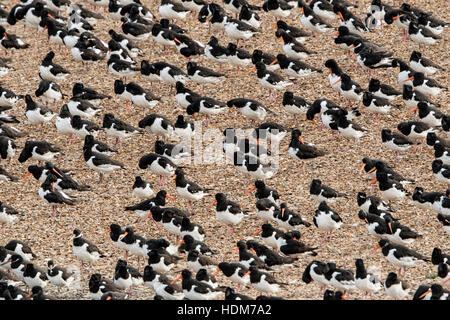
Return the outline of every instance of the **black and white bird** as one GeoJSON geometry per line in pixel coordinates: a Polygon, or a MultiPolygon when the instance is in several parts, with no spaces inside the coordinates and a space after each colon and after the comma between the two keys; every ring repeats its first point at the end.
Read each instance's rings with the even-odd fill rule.
{"type": "Polygon", "coordinates": [[[299,96],[295,96],[293,92],[289,91],[287,91],[283,94],[283,98],[282,103],[286,111],[294,116],[294,121],[296,121],[296,116],[299,114],[304,114],[306,115],[307,110],[311,107],[311,103],[299,96]]]}
{"type": "Polygon", "coordinates": [[[430,261],[430,259],[415,251],[402,245],[398,244],[391,243],[390,241],[385,239],[381,239],[378,243],[378,247],[376,248],[381,248],[383,254],[388,261],[393,264],[400,267],[399,275],[402,275],[403,270],[403,276],[406,272],[406,268],[414,266],[417,264],[426,262],[430,261]]]}
{"type": "Polygon", "coordinates": [[[113,281],[108,278],[101,277],[103,276],[99,273],[95,273],[90,276],[89,281],[89,292],[92,299],[96,300],[100,300],[103,295],[104,294],[108,292],[122,293],[123,292],[120,288],[115,285],[113,281]]]}
{"type": "Polygon", "coordinates": [[[176,84],[176,94],[175,96],[176,100],[181,107],[185,109],[196,100],[201,97],[200,95],[185,87],[183,83],[178,81],[176,84]]]}
{"type": "Polygon", "coordinates": [[[45,57],[42,61],[40,67],[39,66],[40,71],[39,74],[42,79],[52,81],[58,82],[59,81],[64,81],[70,74],[70,72],[68,71],[63,67],[57,64],[53,63],[53,59],[55,55],[54,51],[50,51],[45,57]]]}
{"type": "Polygon", "coordinates": [[[108,32],[112,39],[119,43],[122,47],[126,49],[132,58],[136,58],[143,55],[143,51],[133,42],[129,39],[127,38],[123,35],[118,33],[112,29],[111,28],[108,32]]]}
{"type": "Polygon", "coordinates": [[[176,122],[174,124],[174,132],[175,134],[183,139],[190,139],[195,133],[195,127],[194,123],[185,119],[183,115],[178,115],[177,118],[176,122]]]}
{"type": "Polygon", "coordinates": [[[116,145],[120,140],[122,138],[127,138],[135,134],[142,134],[143,130],[139,128],[135,128],[135,127],[117,118],[111,113],[108,113],[104,115],[102,127],[108,136],[116,137],[116,145]]]}
{"type": "Polygon", "coordinates": [[[111,158],[105,154],[99,153],[92,151],[92,148],[88,146],[83,146],[83,153],[84,159],[87,164],[89,168],[99,171],[99,184],[103,181],[104,172],[111,172],[118,169],[125,169],[125,165],[120,162],[111,158]]]}
{"type": "Polygon", "coordinates": [[[256,34],[260,32],[259,30],[255,28],[251,25],[245,22],[235,19],[231,18],[226,21],[224,25],[224,29],[229,38],[233,39],[237,41],[236,45],[238,45],[240,39],[241,40],[247,40],[251,38],[256,34]]]}
{"type": "MultiPolygon", "coordinates": [[[[153,135],[160,136],[164,139],[168,138],[172,138],[174,133],[174,127],[171,121],[165,117],[155,113],[151,113],[153,114],[148,115],[139,121],[138,126],[141,129],[146,131],[153,135]]],[[[174,158],[176,158],[175,155],[174,153],[174,158]]]]}
{"type": "Polygon", "coordinates": [[[152,184],[143,179],[139,176],[136,176],[132,188],[132,193],[135,197],[140,198],[147,198],[151,197],[154,193],[152,184]]]}
{"type": "MultiPolygon", "coordinates": [[[[285,79],[278,74],[268,70],[263,62],[260,61],[255,64],[255,67],[250,71],[257,70],[257,77],[261,85],[266,88],[271,89],[276,92],[276,90],[282,90],[288,86],[293,85],[293,83],[289,81],[283,80],[285,79]]],[[[276,100],[276,95],[275,93],[273,101],[274,103],[276,100]]]]}
{"type": "Polygon", "coordinates": [[[203,96],[197,99],[186,108],[187,114],[192,116],[196,113],[206,114],[205,126],[208,126],[210,122],[210,115],[217,115],[227,109],[228,107],[226,103],[219,101],[213,98],[203,96]]]}
{"type": "Polygon", "coordinates": [[[438,41],[442,39],[442,37],[438,35],[435,34],[426,27],[418,24],[418,23],[412,21],[409,25],[408,30],[408,34],[411,40],[421,45],[435,45],[438,41]]]}
{"type": "Polygon", "coordinates": [[[113,280],[114,284],[118,287],[122,289],[131,289],[131,287],[140,286],[138,285],[143,284],[143,277],[137,269],[130,266],[128,264],[125,260],[119,259],[116,264],[115,269],[113,280]]]}
{"type": "Polygon", "coordinates": [[[222,72],[222,64],[227,63],[228,63],[228,61],[227,48],[223,46],[220,45],[218,40],[216,37],[212,36],[211,35],[210,39],[205,47],[205,53],[206,57],[215,62],[220,64],[219,74],[220,73],[222,72]]]}
{"type": "Polygon", "coordinates": [[[72,249],[75,256],[82,261],[83,266],[85,262],[91,263],[96,261],[100,258],[104,258],[105,256],[101,250],[95,245],[90,241],[82,237],[82,232],[78,229],[73,229],[73,240],[72,249]]]}
{"type": "Polygon", "coordinates": [[[212,190],[210,189],[201,187],[196,183],[192,181],[186,180],[184,172],[181,168],[176,168],[174,176],[176,187],[177,192],[180,196],[188,201],[188,207],[191,212],[192,210],[192,201],[198,201],[209,195],[208,191],[212,190]]]}
{"type": "Polygon", "coordinates": [[[289,155],[294,158],[302,162],[302,171],[304,172],[304,160],[308,159],[312,159],[323,156],[327,153],[325,151],[318,148],[312,144],[305,144],[301,136],[302,132],[298,129],[294,129],[291,133],[291,139],[288,150],[289,155]]]}
{"type": "Polygon", "coordinates": [[[5,136],[0,135],[0,153],[1,159],[5,159],[9,158],[10,163],[12,162],[13,158],[14,157],[17,150],[17,147],[13,140],[5,136]]]}
{"type": "Polygon", "coordinates": [[[386,99],[390,101],[392,101],[398,97],[402,95],[402,92],[388,85],[384,84],[381,83],[378,79],[372,78],[371,78],[369,82],[368,91],[374,95],[375,96],[386,99]]]}
{"type": "Polygon", "coordinates": [[[429,132],[435,132],[435,129],[431,127],[427,124],[421,121],[405,121],[405,122],[398,123],[397,128],[401,133],[409,138],[414,141],[422,141],[426,137],[429,132]]]}
{"type": "Polygon", "coordinates": [[[165,275],[156,271],[148,264],[144,269],[143,279],[146,286],[151,287],[156,291],[154,292],[167,300],[180,300],[184,299],[184,295],[183,295],[181,286],[171,282],[165,275]]]}
{"type": "Polygon", "coordinates": [[[261,62],[265,65],[267,70],[272,71],[274,71],[280,68],[279,64],[275,62],[274,62],[276,58],[274,55],[264,52],[260,50],[257,49],[253,51],[252,56],[252,62],[255,66],[257,62],[261,62]]]}
{"type": "Polygon", "coordinates": [[[281,227],[287,230],[291,230],[296,229],[302,227],[310,227],[311,223],[303,219],[299,214],[288,208],[287,204],[284,202],[280,204],[280,210],[274,212],[272,219],[275,222],[281,227]]]}
{"type": "Polygon", "coordinates": [[[435,177],[438,182],[443,182],[447,184],[450,188],[450,165],[445,165],[442,160],[434,160],[432,163],[432,170],[435,177]]]}
{"type": "Polygon", "coordinates": [[[287,283],[277,281],[272,274],[262,271],[260,271],[257,267],[251,266],[247,272],[250,276],[250,283],[254,289],[260,292],[267,293],[275,293],[279,291],[281,287],[287,286],[287,283]]]}
{"type": "Polygon", "coordinates": [[[298,0],[298,6],[300,9],[302,14],[300,20],[301,24],[307,29],[312,30],[313,34],[320,33],[324,33],[334,30],[333,26],[323,19],[318,15],[306,4],[304,0],[298,0]]]}
{"type": "Polygon", "coordinates": [[[310,189],[309,191],[311,196],[316,200],[320,202],[324,201],[328,203],[332,203],[339,199],[347,197],[348,196],[344,193],[338,192],[332,188],[327,186],[323,184],[322,183],[320,179],[313,179],[310,185],[310,189]]]}
{"type": "Polygon", "coordinates": [[[246,66],[252,63],[252,55],[249,51],[239,48],[238,48],[236,44],[230,42],[227,47],[226,53],[229,64],[236,65],[238,70],[238,76],[240,73],[240,67],[242,66],[246,66]]]}
{"type": "Polygon", "coordinates": [[[271,114],[275,114],[274,112],[267,108],[261,103],[255,100],[244,98],[236,98],[228,101],[227,104],[228,107],[235,107],[241,114],[250,119],[254,121],[263,121],[268,113],[271,114]]]}
{"type": "Polygon", "coordinates": [[[19,100],[23,99],[25,97],[22,95],[18,95],[13,92],[13,91],[2,86],[0,86],[0,105],[3,106],[15,106],[19,100]]]}
{"type": "Polygon", "coordinates": [[[276,60],[273,61],[279,63],[280,69],[290,76],[297,78],[304,78],[309,76],[315,73],[322,73],[322,70],[307,64],[299,60],[295,57],[290,57],[286,55],[282,54],[278,54],[276,60]]]}
{"type": "Polygon", "coordinates": [[[296,27],[292,25],[288,25],[285,21],[281,20],[278,20],[276,24],[277,26],[277,30],[279,29],[283,30],[290,35],[295,38],[296,41],[300,43],[304,43],[308,37],[309,38],[312,34],[300,28],[296,27]]]}
{"type": "Polygon", "coordinates": [[[74,115],[76,116],[73,116],[70,123],[72,127],[74,132],[78,137],[84,139],[88,135],[97,136],[101,129],[98,125],[91,121],[83,119],[78,115],[74,115]]]}
{"type": "Polygon", "coordinates": [[[275,203],[279,200],[280,196],[278,192],[274,189],[267,187],[267,185],[261,180],[257,180],[256,179],[255,184],[252,188],[249,189],[247,193],[249,193],[255,190],[256,190],[255,197],[259,200],[263,199],[267,199],[274,203],[275,203]]]}
{"type": "Polygon", "coordinates": [[[12,252],[21,256],[25,262],[30,262],[38,257],[32,250],[30,246],[27,242],[21,241],[22,240],[13,239],[8,242],[4,247],[6,250],[10,250],[12,252]]]}
{"type": "Polygon", "coordinates": [[[311,55],[317,54],[316,52],[308,49],[299,42],[292,36],[282,29],[276,29],[275,36],[281,40],[283,44],[282,48],[287,57],[291,58],[300,59],[307,59],[311,55]]]}
{"type": "Polygon", "coordinates": [[[339,16],[340,20],[340,25],[346,26],[349,30],[351,32],[363,36],[365,32],[369,32],[369,30],[361,20],[350,11],[343,5],[338,3],[334,3],[333,6],[333,11],[339,16]]]}
{"type": "Polygon", "coordinates": [[[389,177],[387,171],[380,172],[378,169],[376,173],[376,178],[371,181],[371,184],[378,182],[380,191],[382,197],[390,202],[391,201],[399,200],[406,196],[410,196],[412,194],[407,190],[405,189],[404,185],[400,182],[389,177]]]}
{"type": "Polygon", "coordinates": [[[87,135],[84,140],[84,143],[83,148],[89,149],[93,152],[95,152],[109,156],[113,153],[119,152],[115,149],[110,147],[105,143],[101,141],[97,140],[91,135],[87,135]]]}
{"type": "Polygon", "coordinates": [[[54,186],[57,181],[57,176],[50,174],[41,186],[38,191],[39,197],[46,202],[51,205],[52,205],[53,209],[52,216],[55,217],[57,213],[57,205],[74,205],[76,201],[75,199],[70,197],[61,190],[57,190],[54,186]]]}
{"type": "Polygon", "coordinates": [[[195,82],[202,83],[217,83],[222,82],[225,80],[226,76],[225,74],[219,73],[205,67],[197,65],[197,63],[195,62],[188,62],[187,65],[187,73],[191,80],[195,82]]]}
{"type": "Polygon", "coordinates": [[[79,98],[90,103],[95,106],[97,106],[105,99],[111,99],[112,97],[108,95],[99,92],[94,89],[84,85],[83,83],[79,82],[78,82],[73,85],[72,92],[72,94],[74,98],[79,98]]]}
{"type": "Polygon", "coordinates": [[[107,62],[107,65],[110,72],[115,75],[123,79],[126,79],[126,77],[130,77],[136,75],[141,70],[140,68],[135,66],[135,64],[126,60],[122,60],[120,56],[116,54],[112,54],[114,55],[111,55],[107,62]]]}
{"type": "Polygon", "coordinates": [[[183,293],[186,298],[190,300],[216,300],[220,298],[223,294],[222,290],[218,288],[216,289],[207,284],[196,279],[192,278],[192,273],[187,269],[183,269],[181,275],[172,281],[172,284],[182,278],[182,285],[183,293]]]}
{"type": "Polygon", "coordinates": [[[356,267],[355,282],[355,287],[367,294],[371,295],[381,290],[383,286],[380,279],[376,274],[370,273],[367,270],[362,259],[356,259],[355,263],[356,267]]]}
{"type": "Polygon", "coordinates": [[[325,235],[323,242],[327,237],[329,241],[332,236],[332,232],[340,228],[343,223],[343,221],[337,212],[330,208],[324,200],[319,205],[318,209],[315,212],[313,219],[314,224],[317,228],[326,232],[326,237],[325,235]]]}
{"type": "Polygon", "coordinates": [[[386,293],[389,297],[397,300],[401,300],[406,298],[410,295],[411,291],[409,284],[403,279],[399,278],[396,273],[392,272],[390,272],[387,277],[384,283],[384,288],[386,293]]]}
{"type": "Polygon", "coordinates": [[[440,94],[441,90],[448,91],[448,88],[442,85],[435,80],[430,78],[425,77],[424,73],[419,72],[415,72],[408,78],[403,81],[406,82],[412,80],[413,89],[431,97],[435,97],[440,94]]]}
{"type": "Polygon", "coordinates": [[[397,132],[393,132],[389,129],[382,129],[381,134],[381,138],[383,143],[387,148],[392,150],[396,152],[397,158],[399,152],[405,151],[414,146],[418,143],[411,140],[406,136],[402,134],[397,132]]]}
{"type": "Polygon", "coordinates": [[[242,222],[247,211],[242,210],[239,205],[235,202],[227,199],[226,195],[222,193],[217,193],[215,196],[215,200],[207,207],[210,207],[215,204],[216,206],[216,218],[227,226],[227,235],[231,235],[234,231],[234,227],[242,222]]]}
{"type": "Polygon", "coordinates": [[[438,127],[442,126],[442,119],[444,115],[441,110],[437,108],[432,106],[425,102],[419,102],[416,107],[412,108],[409,112],[414,112],[418,110],[418,116],[421,121],[432,127],[438,127]]]}
{"type": "Polygon", "coordinates": [[[421,52],[417,51],[414,50],[411,54],[409,62],[410,67],[415,71],[418,72],[424,73],[425,76],[430,76],[440,70],[445,70],[444,68],[430,60],[430,59],[423,57],[421,52]]]}
{"type": "Polygon", "coordinates": [[[286,18],[291,14],[291,10],[295,7],[288,3],[290,2],[289,1],[279,0],[267,0],[263,3],[262,7],[265,12],[267,12],[272,15],[276,18],[286,18]]]}
{"type": "Polygon", "coordinates": [[[63,267],[57,266],[56,267],[52,259],[47,262],[47,273],[46,273],[48,281],[52,284],[58,287],[59,290],[62,287],[66,287],[70,288],[70,287],[76,278],[76,276],[74,272],[69,271],[63,267]]]}
{"type": "Polygon", "coordinates": [[[53,144],[49,143],[45,141],[34,141],[28,140],[25,144],[24,148],[19,156],[19,162],[22,163],[26,161],[30,158],[39,161],[49,161],[53,159],[57,155],[61,154],[61,149],[57,146],[53,144]]]}
{"type": "Polygon", "coordinates": [[[27,119],[31,124],[36,125],[40,124],[42,127],[44,123],[51,121],[57,114],[56,111],[33,100],[29,94],[25,95],[26,108],[25,115],[27,119]]]}
{"type": "Polygon", "coordinates": [[[238,20],[242,21],[252,26],[257,29],[261,26],[261,19],[259,15],[255,12],[251,10],[247,4],[246,4],[241,7],[238,18],[238,20]]]}
{"type": "Polygon", "coordinates": [[[40,97],[42,101],[46,104],[55,103],[63,98],[64,94],[62,93],[61,88],[58,84],[52,81],[46,80],[42,80],[39,84],[37,90],[36,88],[35,95],[36,97],[40,97]]]}
{"type": "Polygon", "coordinates": [[[172,177],[175,173],[177,166],[171,161],[166,157],[159,155],[155,153],[149,153],[140,158],[139,163],[139,169],[148,169],[152,172],[160,177],[160,184],[164,184],[163,183],[167,177],[172,177]]]}
{"type": "Polygon", "coordinates": [[[127,17],[122,17],[121,20],[122,23],[121,27],[122,31],[126,38],[130,40],[139,42],[140,41],[146,41],[149,37],[151,34],[151,26],[133,22],[130,22],[127,17]]]}
{"type": "Polygon", "coordinates": [[[162,15],[160,16],[169,20],[178,19],[185,19],[187,15],[187,14],[191,12],[188,8],[184,7],[182,3],[181,2],[177,2],[170,0],[162,0],[160,5],[158,9],[159,14],[162,15]]]}

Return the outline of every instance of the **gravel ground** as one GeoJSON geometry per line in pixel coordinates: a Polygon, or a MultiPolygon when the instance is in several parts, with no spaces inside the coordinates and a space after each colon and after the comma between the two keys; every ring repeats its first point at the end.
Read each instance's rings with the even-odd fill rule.
{"type": "MultiPolygon", "coordinates": [[[[380,133],[382,128],[396,129],[398,122],[414,118],[401,100],[397,101],[402,107],[377,121],[360,105],[362,116],[355,121],[369,131],[359,142],[333,136],[329,130],[325,130],[302,118],[296,121],[283,110],[280,91],[275,104],[267,103],[269,92],[260,85],[254,72],[248,74],[249,66],[238,73],[233,66],[227,64],[224,68],[227,78],[223,83],[202,85],[189,82],[185,85],[195,91],[225,102],[236,97],[245,97],[261,101],[279,115],[268,115],[265,121],[275,121],[289,127],[301,128],[305,142],[311,142],[328,152],[325,156],[306,162],[305,173],[300,170],[301,163],[288,157],[289,136],[283,140],[280,147],[280,170],[266,183],[279,191],[281,198],[310,222],[318,205],[309,195],[309,186],[312,179],[319,178],[326,184],[350,196],[330,206],[341,215],[344,223],[328,243],[320,243],[324,234],[313,225],[307,229],[302,229],[302,240],[307,244],[320,246],[317,257],[306,254],[299,259],[298,266],[283,269],[274,277],[292,284],[278,293],[285,299],[323,299],[316,284],[305,285],[301,280],[302,272],[311,260],[334,261],[339,267],[355,270],[355,259],[362,258],[366,265],[379,268],[383,281],[389,272],[399,270],[383,257],[380,251],[372,252],[378,241],[368,234],[365,225],[359,221],[356,194],[360,191],[370,192],[367,176],[360,171],[362,157],[384,159],[403,175],[415,179],[417,185],[429,190],[444,191],[446,186],[436,181],[431,170],[433,155],[425,150],[421,153],[405,152],[398,161],[393,153],[382,146],[380,133]]],[[[140,157],[152,151],[156,137],[148,134],[138,135],[126,140],[114,158],[123,162],[127,169],[108,174],[102,184],[98,184],[98,173],[89,169],[81,156],[82,140],[75,138],[71,145],[67,143],[67,137],[57,135],[54,122],[45,124],[43,131],[30,124],[25,117],[25,103],[21,101],[11,112],[21,121],[17,128],[28,132],[28,136],[15,140],[21,152],[26,140],[46,140],[62,147],[64,153],[53,162],[60,167],[73,169],[76,180],[92,186],[92,191],[78,194],[81,201],[72,206],[59,207],[57,218],[51,217],[51,208],[38,197],[39,182],[31,178],[25,183],[1,183],[0,188],[3,202],[26,213],[17,223],[1,227],[0,244],[5,244],[13,238],[28,242],[38,256],[35,263],[44,267],[51,257],[56,265],[80,267],[80,263],[72,253],[72,232],[75,227],[82,230],[84,237],[91,240],[107,253],[107,257],[82,270],[83,279],[79,287],[58,292],[50,283],[45,290],[61,299],[90,299],[87,281],[90,274],[97,272],[112,278],[115,262],[125,254],[114,246],[108,235],[101,235],[113,221],[123,226],[133,225],[137,218],[134,214],[124,211],[124,207],[139,202],[131,193],[134,177],[139,174],[154,184],[157,193],[159,178],[148,171],[139,169],[137,164],[140,157]]],[[[52,49],[57,53],[54,61],[71,70],[71,76],[60,84],[68,102],[74,82],[79,81],[115,98],[101,103],[103,111],[92,120],[100,125],[104,114],[109,112],[135,126],[146,115],[156,112],[175,121],[178,114],[186,114],[179,107],[169,87],[153,85],[152,91],[164,99],[154,108],[148,111],[133,105],[128,113],[122,101],[114,95],[113,84],[116,77],[109,72],[105,61],[91,63],[86,71],[81,63],[73,61],[69,49],[50,47],[44,34],[35,31],[21,23],[7,28],[7,32],[17,34],[31,48],[15,51],[11,65],[16,68],[0,80],[2,85],[20,94],[33,94],[39,82],[39,66],[46,53],[52,49]]],[[[333,57],[345,72],[364,87],[368,86],[369,74],[356,66],[355,60],[347,58],[345,52],[335,45],[330,35],[321,35],[315,40],[307,40],[306,46],[318,52],[306,61],[322,69],[323,73],[301,80],[293,92],[311,102],[322,97],[338,102],[339,96],[329,85],[325,61],[333,57]]],[[[185,169],[186,176],[204,187],[214,189],[213,193],[222,192],[248,210],[255,211],[255,196],[246,192],[253,184],[253,180],[233,167],[222,163],[188,165],[185,169]]],[[[214,199],[210,196],[195,204],[193,221],[202,225],[207,235],[205,242],[218,252],[214,258],[218,261],[237,261],[238,257],[232,253],[238,240],[250,238],[261,225],[261,221],[250,217],[238,226],[232,236],[225,236],[225,228],[215,217],[215,210],[206,206],[214,199]]],[[[423,234],[423,238],[414,242],[410,247],[430,257],[434,247],[440,247],[446,252],[450,252],[449,239],[433,212],[418,209],[406,199],[393,204],[402,223],[423,234]]],[[[369,39],[392,50],[395,56],[407,61],[412,50],[421,50],[423,54],[448,70],[450,66],[448,34],[435,45],[420,49],[418,45],[410,40],[401,42],[401,30],[392,24],[366,35],[369,39]]],[[[274,35],[273,18],[264,12],[259,12],[263,20],[260,33],[246,42],[245,48],[251,52],[256,48],[275,54],[281,51],[281,43],[274,35]]],[[[173,49],[165,49],[150,38],[138,45],[146,52],[144,58],[151,62],[166,61],[186,70],[187,59],[173,49]]],[[[255,127],[254,123],[244,117],[233,108],[212,119],[209,129],[223,130],[229,127],[255,127]]],[[[407,269],[406,279],[414,289],[433,280],[426,276],[436,271],[431,262],[407,269]]],[[[188,29],[190,38],[206,43],[211,35],[207,24],[200,24],[192,15],[185,20],[176,22],[182,27],[188,29]]],[[[447,19],[450,14],[450,3],[445,0],[430,1],[410,0],[410,4],[434,12],[438,18],[447,19]]],[[[94,34],[107,42],[109,29],[121,30],[120,23],[109,19],[99,21],[94,34]]],[[[11,165],[5,160],[0,165],[22,179],[32,161],[18,163],[18,153],[11,165]]],[[[136,232],[148,238],[166,237],[165,233],[148,220],[136,232]]],[[[383,69],[376,72],[376,78],[397,88],[397,69],[383,69]]],[[[144,286],[133,289],[132,299],[152,299],[154,291],[144,286]]],[[[219,66],[204,56],[192,59],[202,65],[218,70],[219,66]]],[[[450,84],[447,71],[440,71],[433,77],[448,88],[450,84]]],[[[436,98],[444,112],[448,113],[448,90],[436,98]]],[[[295,9],[286,22],[300,27],[299,10],[295,9]]],[[[355,13],[363,18],[371,1],[363,0],[355,13]]],[[[176,201],[169,200],[168,205],[184,209],[188,203],[176,196],[176,201]]],[[[130,79],[149,89],[151,84],[139,74],[130,79]]],[[[158,4],[153,1],[145,0],[144,4],[158,17],[158,4]]],[[[174,183],[169,181],[164,187],[170,195],[177,196],[174,183]]],[[[225,34],[215,33],[222,45],[232,42],[225,34]]],[[[240,291],[254,297],[260,294],[248,286],[240,291]]],[[[363,294],[357,291],[349,294],[350,299],[363,299],[363,294]]],[[[113,145],[114,141],[102,132],[98,138],[113,145]]],[[[224,285],[234,286],[222,274],[217,279],[224,285]]],[[[389,299],[382,290],[372,298],[379,300],[389,299]]],[[[137,268],[137,258],[132,256],[128,262],[137,268]]],[[[179,272],[185,267],[185,260],[175,268],[179,272]]],[[[3,1],[11,9],[15,1],[3,1]]],[[[398,6],[403,2],[388,1],[398,6]]],[[[57,105],[58,109],[64,104],[61,100],[57,105]]],[[[204,147],[211,141],[203,141],[204,147]]],[[[377,186],[374,193],[380,195],[377,186]]],[[[180,272],[169,275],[174,278],[180,272]]]]}

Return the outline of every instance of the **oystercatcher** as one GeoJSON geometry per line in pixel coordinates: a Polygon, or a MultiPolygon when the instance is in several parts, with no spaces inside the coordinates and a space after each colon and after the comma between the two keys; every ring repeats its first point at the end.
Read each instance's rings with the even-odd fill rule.
{"type": "Polygon", "coordinates": [[[398,244],[394,244],[389,241],[390,240],[382,239],[377,243],[379,244],[377,248],[381,248],[383,254],[389,262],[395,265],[400,266],[399,275],[402,275],[403,270],[403,277],[406,272],[406,268],[409,267],[415,266],[416,264],[430,261],[428,258],[417,252],[402,245],[398,244]]]}
{"type": "Polygon", "coordinates": [[[331,240],[332,234],[333,231],[340,228],[343,222],[339,214],[329,207],[325,201],[322,201],[319,205],[318,209],[315,212],[313,219],[315,226],[319,229],[326,231],[326,235],[322,242],[326,239],[331,240]]]}
{"type": "Polygon", "coordinates": [[[342,193],[338,192],[332,188],[327,186],[323,184],[322,183],[320,179],[313,179],[310,185],[310,189],[309,191],[311,196],[315,199],[320,202],[324,201],[328,203],[332,203],[342,198],[346,198],[348,196],[344,193],[342,193]]]}

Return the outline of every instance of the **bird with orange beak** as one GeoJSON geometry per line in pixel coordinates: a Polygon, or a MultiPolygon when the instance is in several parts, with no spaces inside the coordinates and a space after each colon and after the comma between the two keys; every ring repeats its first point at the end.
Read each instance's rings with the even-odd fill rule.
{"type": "Polygon", "coordinates": [[[301,169],[304,174],[304,160],[308,159],[312,159],[323,156],[327,153],[325,151],[318,148],[314,145],[310,143],[309,144],[305,144],[301,135],[303,133],[298,129],[294,129],[291,133],[291,140],[288,149],[288,154],[295,159],[301,161],[301,169]]]}

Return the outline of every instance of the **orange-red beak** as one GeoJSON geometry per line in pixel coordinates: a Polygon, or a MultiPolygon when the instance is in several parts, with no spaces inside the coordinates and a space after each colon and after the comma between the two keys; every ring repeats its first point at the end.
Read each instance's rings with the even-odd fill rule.
{"type": "Polygon", "coordinates": [[[378,181],[377,178],[375,178],[369,182],[370,185],[374,184],[378,181]]]}
{"type": "Polygon", "coordinates": [[[418,106],[415,107],[409,110],[409,113],[412,113],[418,110],[418,106]]]}
{"type": "Polygon", "coordinates": [[[246,73],[249,74],[255,70],[256,70],[256,66],[254,67],[250,70],[246,73]]]}
{"type": "Polygon", "coordinates": [[[23,182],[25,182],[28,178],[31,173],[31,172],[28,171],[22,181],[23,182]]]}
{"type": "Polygon", "coordinates": [[[182,277],[181,273],[177,278],[176,278],[170,283],[171,285],[175,283],[181,279],[182,277]]]}
{"type": "Polygon", "coordinates": [[[171,200],[175,200],[175,198],[174,197],[167,194],[166,193],[166,198],[170,199],[171,200]]]}
{"type": "Polygon", "coordinates": [[[304,144],[304,143],[303,139],[300,135],[299,138],[298,138],[301,143],[304,144]]]}
{"type": "Polygon", "coordinates": [[[180,44],[182,43],[180,40],[175,37],[174,36],[174,41],[180,44]]]}
{"type": "Polygon", "coordinates": [[[105,232],[102,233],[102,235],[104,235],[112,231],[111,230],[109,227],[105,232]]]}
{"type": "Polygon", "coordinates": [[[396,20],[403,16],[403,14],[400,14],[394,17],[393,16],[393,20],[396,20]]]}
{"type": "Polygon", "coordinates": [[[214,273],[213,275],[214,277],[218,275],[220,273],[221,269],[219,267],[214,273]]]}
{"type": "Polygon", "coordinates": [[[412,76],[407,79],[402,82],[406,82],[414,79],[414,76],[412,76]]]}
{"type": "Polygon", "coordinates": [[[213,205],[217,203],[217,200],[215,200],[209,204],[207,208],[209,208],[213,206],[213,205]]]}
{"type": "Polygon", "coordinates": [[[340,78],[334,83],[332,84],[335,85],[342,81],[342,79],[340,78]]]}
{"type": "Polygon", "coordinates": [[[370,173],[371,173],[375,171],[376,169],[376,167],[374,167],[367,172],[370,173]]]}
{"type": "Polygon", "coordinates": [[[342,21],[344,21],[344,18],[341,12],[339,10],[337,13],[342,21]]]}
{"type": "Polygon", "coordinates": [[[335,37],[339,35],[339,31],[337,31],[331,35],[333,36],[331,37],[335,37]]]}
{"type": "Polygon", "coordinates": [[[278,63],[277,57],[276,59],[269,64],[269,65],[273,65],[277,63],[278,63]]]}
{"type": "Polygon", "coordinates": [[[254,186],[250,188],[247,192],[247,194],[250,193],[256,189],[256,186],[254,186]]]}
{"type": "Polygon", "coordinates": [[[377,247],[373,249],[372,253],[374,253],[379,249],[381,249],[381,247],[379,244],[377,247]]]}
{"type": "Polygon", "coordinates": [[[264,230],[260,229],[258,230],[253,234],[251,235],[253,236],[257,235],[261,233],[262,233],[262,231],[264,230]]]}

